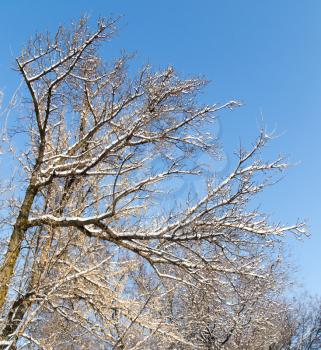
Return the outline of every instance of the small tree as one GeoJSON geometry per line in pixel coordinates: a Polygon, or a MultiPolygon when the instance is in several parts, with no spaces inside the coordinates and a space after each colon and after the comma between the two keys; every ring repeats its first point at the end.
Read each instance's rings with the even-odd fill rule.
{"type": "Polygon", "coordinates": [[[204,348],[205,328],[196,330],[195,310],[186,298],[189,292],[202,308],[214,313],[203,324],[217,329],[216,343],[222,346],[233,338],[229,348],[235,348],[243,322],[259,325],[262,320],[275,319],[280,273],[276,273],[279,239],[285,232],[303,233],[303,225],[284,226],[270,223],[267,216],[247,206],[253,197],[271,183],[271,175],[288,167],[281,158],[267,163],[260,158],[260,151],[270,137],[263,132],[250,150],[240,149],[234,168],[225,178],[218,178],[214,169],[204,172],[198,159],[204,154],[217,155],[219,150],[216,140],[208,133],[218,111],[236,107],[240,103],[233,101],[224,104],[200,105],[196,96],[207,82],[197,78],[180,79],[172,67],[156,72],[146,65],[132,78],[127,69],[128,56],[124,55],[110,64],[105,64],[99,54],[99,44],[111,38],[114,32],[115,20],[100,21],[95,32],[91,33],[84,18],[70,29],[60,28],[54,36],[36,35],[15,61],[25,84],[24,121],[17,128],[25,135],[23,151],[15,151],[20,167],[13,180],[21,185],[15,197],[4,196],[3,232],[8,232],[2,243],[3,255],[0,270],[1,345],[3,349],[23,348],[38,349],[108,348],[112,349],[177,348],[204,348]],[[199,195],[190,195],[188,190],[175,200],[164,201],[170,188],[175,188],[179,177],[194,177],[198,184],[199,195]],[[262,319],[263,305],[270,308],[262,319]],[[184,315],[180,307],[188,311],[184,315]]]}

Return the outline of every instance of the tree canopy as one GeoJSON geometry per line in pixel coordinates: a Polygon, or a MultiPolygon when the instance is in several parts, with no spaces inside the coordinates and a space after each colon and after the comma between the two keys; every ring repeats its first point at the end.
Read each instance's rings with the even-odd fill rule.
{"type": "Polygon", "coordinates": [[[198,78],[182,79],[172,67],[157,71],[146,65],[135,74],[129,71],[130,55],[123,54],[116,60],[106,63],[98,50],[102,42],[110,41],[115,31],[116,19],[99,20],[96,30],[91,31],[86,19],[82,18],[68,29],[62,27],[53,35],[35,35],[16,60],[17,68],[24,82],[21,92],[22,120],[8,134],[6,150],[15,156],[18,169],[4,186],[15,185],[18,189],[9,194],[3,190],[0,280],[0,349],[290,349],[297,328],[291,309],[282,296],[288,282],[286,268],[282,256],[282,238],[286,233],[305,234],[304,223],[298,222],[289,226],[272,222],[268,215],[253,207],[253,198],[275,181],[288,165],[282,156],[270,161],[263,158],[261,150],[271,137],[263,129],[250,149],[239,148],[231,172],[222,177],[216,172],[214,161],[205,171],[201,160],[204,155],[214,158],[220,156],[220,147],[212,126],[219,111],[239,107],[239,101],[205,105],[200,102],[199,93],[208,82],[198,78]],[[170,195],[185,177],[197,183],[197,193],[192,193],[187,185],[174,199],[170,195]],[[14,148],[16,133],[23,135],[18,147],[14,148]]]}

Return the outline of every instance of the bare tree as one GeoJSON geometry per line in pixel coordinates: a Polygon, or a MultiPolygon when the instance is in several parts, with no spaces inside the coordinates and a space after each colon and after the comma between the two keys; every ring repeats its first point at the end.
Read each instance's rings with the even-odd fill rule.
{"type": "Polygon", "coordinates": [[[299,298],[297,298],[292,301],[290,316],[291,316],[294,327],[287,345],[284,349],[302,350],[316,350],[321,348],[321,298],[309,296],[308,294],[304,294],[299,298]]]}
{"type": "Polygon", "coordinates": [[[251,150],[240,149],[233,170],[224,177],[218,177],[214,170],[204,172],[198,159],[205,154],[212,156],[220,154],[215,136],[208,133],[218,111],[238,107],[238,101],[203,106],[198,101],[198,93],[207,83],[199,78],[181,79],[171,67],[155,72],[147,65],[134,76],[127,71],[129,57],[124,55],[110,64],[105,64],[99,54],[99,44],[111,38],[115,29],[115,20],[99,21],[97,31],[91,32],[83,18],[70,29],[60,28],[54,36],[36,35],[17,59],[17,67],[25,83],[23,121],[16,127],[22,140],[14,151],[20,166],[15,178],[16,183],[20,184],[15,196],[4,196],[6,203],[2,223],[5,238],[2,243],[3,255],[0,270],[1,345],[3,349],[90,349],[198,348],[204,348],[198,337],[207,337],[202,328],[196,335],[194,320],[187,320],[195,310],[186,304],[189,290],[202,307],[217,308],[214,321],[208,327],[216,327],[216,340],[222,345],[232,339],[235,345],[245,323],[260,325],[275,308],[278,289],[275,276],[280,238],[285,232],[304,233],[303,223],[287,226],[272,223],[266,215],[248,207],[252,198],[273,182],[273,174],[288,167],[281,157],[271,161],[261,160],[260,151],[270,137],[263,130],[251,150]],[[187,187],[177,200],[167,200],[169,191],[184,177],[196,179],[199,193],[192,195],[187,187]],[[191,313],[182,317],[179,308],[185,306],[191,313]],[[270,306],[269,311],[264,315],[263,309],[270,306]]]}

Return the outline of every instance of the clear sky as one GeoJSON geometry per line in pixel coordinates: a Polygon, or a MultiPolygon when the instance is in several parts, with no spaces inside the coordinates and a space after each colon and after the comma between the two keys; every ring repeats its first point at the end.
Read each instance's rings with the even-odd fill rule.
{"type": "Polygon", "coordinates": [[[321,156],[321,0],[275,0],[264,1],[252,0],[198,0],[166,0],[158,1],[136,0],[57,0],[53,1],[27,0],[2,0],[0,8],[0,87],[8,97],[19,83],[19,76],[13,69],[14,59],[28,38],[36,32],[53,31],[61,24],[65,24],[85,13],[94,18],[111,15],[122,15],[119,33],[115,39],[112,52],[107,45],[104,51],[106,57],[123,48],[131,52],[138,52],[138,61],[150,63],[156,67],[172,64],[185,76],[199,74],[206,76],[211,82],[203,98],[208,102],[223,102],[229,99],[241,99],[245,105],[240,109],[227,113],[222,113],[220,117],[220,133],[227,158],[232,159],[231,154],[241,140],[248,142],[255,139],[262,119],[269,129],[276,129],[280,136],[268,146],[267,156],[286,154],[293,163],[301,163],[288,171],[284,179],[261,196],[262,208],[277,220],[292,224],[298,218],[307,219],[311,237],[300,244],[289,240],[292,252],[292,259],[298,267],[298,277],[307,291],[321,294],[321,156]]]}

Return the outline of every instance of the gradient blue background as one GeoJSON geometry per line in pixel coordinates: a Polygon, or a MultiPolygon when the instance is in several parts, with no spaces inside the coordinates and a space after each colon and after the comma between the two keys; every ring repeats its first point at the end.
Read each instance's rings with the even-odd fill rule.
{"type": "Polygon", "coordinates": [[[114,40],[113,47],[105,46],[104,53],[106,59],[122,48],[130,52],[137,52],[137,62],[150,62],[157,68],[172,63],[184,76],[202,74],[212,81],[203,98],[209,102],[223,102],[230,99],[240,99],[246,104],[239,110],[220,114],[220,134],[228,160],[226,168],[232,163],[232,153],[242,139],[246,142],[253,141],[263,120],[269,129],[276,129],[280,136],[267,147],[266,154],[271,157],[280,153],[287,155],[292,162],[300,164],[290,169],[283,180],[260,197],[261,206],[277,221],[281,220],[286,223],[293,223],[298,218],[307,219],[311,237],[299,243],[288,239],[292,254],[292,260],[298,267],[297,278],[309,292],[321,294],[321,156],[321,0],[278,0],[260,1],[256,0],[158,1],[136,0],[49,1],[3,0],[0,6],[0,89],[4,90],[7,98],[19,84],[19,75],[13,70],[15,57],[30,36],[36,32],[54,31],[59,24],[65,24],[85,13],[91,16],[93,20],[99,16],[122,15],[119,33],[114,40]]]}

